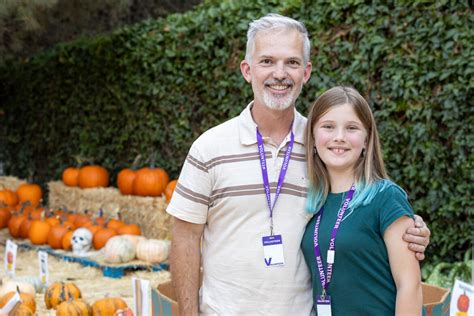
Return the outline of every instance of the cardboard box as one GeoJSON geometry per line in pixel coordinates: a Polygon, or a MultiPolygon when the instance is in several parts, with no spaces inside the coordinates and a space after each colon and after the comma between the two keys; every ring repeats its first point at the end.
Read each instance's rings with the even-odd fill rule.
{"type": "Polygon", "coordinates": [[[425,283],[422,283],[423,297],[423,309],[427,316],[449,316],[450,304],[450,290],[448,289],[425,283]]]}
{"type": "Polygon", "coordinates": [[[176,297],[173,284],[171,282],[167,282],[158,285],[157,289],[152,289],[152,308],[153,316],[179,316],[178,304],[176,301],[176,297]]]}
{"type": "MultiPolygon", "coordinates": [[[[424,283],[422,283],[423,293],[423,309],[427,316],[449,316],[450,294],[450,290],[436,286],[424,283]]],[[[179,316],[178,307],[174,288],[171,282],[166,282],[158,286],[158,288],[152,291],[153,312],[153,316],[179,316]]]]}

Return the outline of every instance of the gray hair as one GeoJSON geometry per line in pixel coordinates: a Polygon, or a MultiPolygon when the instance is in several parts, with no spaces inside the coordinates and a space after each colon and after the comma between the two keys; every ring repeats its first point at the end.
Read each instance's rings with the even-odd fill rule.
{"type": "Polygon", "coordinates": [[[278,14],[271,13],[257,20],[255,20],[249,24],[249,28],[247,34],[247,41],[245,59],[250,62],[251,60],[251,55],[254,49],[255,43],[255,37],[258,32],[268,30],[279,28],[289,29],[293,29],[299,31],[303,35],[304,41],[304,64],[307,64],[309,62],[310,48],[310,43],[307,30],[303,23],[288,17],[283,16],[278,14]]]}

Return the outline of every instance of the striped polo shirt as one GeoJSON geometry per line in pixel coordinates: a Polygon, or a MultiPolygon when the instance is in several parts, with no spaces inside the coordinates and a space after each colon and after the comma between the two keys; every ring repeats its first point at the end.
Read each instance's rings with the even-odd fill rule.
{"type": "MultiPolygon", "coordinates": [[[[313,306],[309,271],[304,260],[300,246],[305,227],[312,216],[304,211],[307,186],[306,164],[304,142],[305,118],[295,110],[293,128],[295,141],[284,183],[279,197],[273,211],[274,233],[282,235],[285,265],[278,267],[266,267],[264,260],[262,237],[270,234],[270,215],[264,190],[256,137],[256,125],[251,116],[251,102],[240,115],[203,133],[193,144],[184,163],[173,197],[167,209],[168,213],[182,220],[198,224],[205,224],[202,249],[203,283],[200,292],[200,314],[206,315],[310,315],[313,306]]],[[[266,161],[273,202],[280,170],[290,137],[290,132],[280,146],[276,146],[269,138],[264,137],[266,161]]]]}

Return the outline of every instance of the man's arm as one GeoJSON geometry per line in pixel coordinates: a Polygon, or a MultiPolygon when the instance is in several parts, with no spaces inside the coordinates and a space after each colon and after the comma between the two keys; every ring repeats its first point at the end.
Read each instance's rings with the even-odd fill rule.
{"type": "Polygon", "coordinates": [[[180,315],[198,316],[198,293],[200,285],[200,269],[201,259],[200,242],[204,228],[204,224],[195,224],[178,219],[174,217],[172,235],[173,233],[170,256],[170,268],[179,306],[180,315]]]}
{"type": "Polygon", "coordinates": [[[429,229],[421,217],[415,214],[415,228],[408,228],[403,236],[403,240],[409,243],[408,248],[414,252],[417,259],[420,261],[424,260],[425,256],[424,253],[429,243],[430,235],[431,234],[429,229]]]}

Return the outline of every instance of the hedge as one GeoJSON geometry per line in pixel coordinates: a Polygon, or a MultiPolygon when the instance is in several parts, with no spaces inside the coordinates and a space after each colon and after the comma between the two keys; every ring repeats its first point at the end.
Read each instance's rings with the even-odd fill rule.
{"type": "Polygon", "coordinates": [[[156,164],[167,169],[173,178],[177,176],[191,143],[203,131],[238,114],[252,98],[251,87],[240,77],[239,64],[244,55],[246,30],[250,21],[270,12],[276,12],[302,20],[309,30],[312,44],[311,58],[313,65],[312,76],[296,106],[305,114],[312,101],[324,90],[338,84],[352,84],[367,97],[374,111],[383,143],[385,161],[391,177],[406,189],[415,209],[429,224],[432,234],[427,260],[459,261],[472,242],[473,189],[473,142],[474,34],[472,30],[474,15],[467,1],[438,1],[434,4],[421,1],[401,1],[396,4],[367,4],[363,1],[297,1],[214,0],[205,2],[192,11],[123,28],[111,34],[60,45],[29,60],[11,60],[0,69],[1,90],[0,133],[1,148],[0,161],[4,161],[6,173],[41,183],[60,178],[61,171],[67,166],[75,164],[74,156],[88,157],[109,169],[114,177],[121,168],[129,166],[138,154],[148,157],[155,151],[159,153],[156,164]]]}

